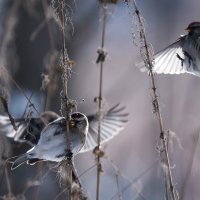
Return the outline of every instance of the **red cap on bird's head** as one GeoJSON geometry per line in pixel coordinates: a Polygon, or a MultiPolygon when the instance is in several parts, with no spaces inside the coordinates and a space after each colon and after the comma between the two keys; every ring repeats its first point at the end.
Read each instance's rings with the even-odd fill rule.
{"type": "Polygon", "coordinates": [[[186,29],[184,30],[187,30],[189,33],[192,29],[196,28],[200,28],[200,22],[196,22],[198,21],[190,23],[186,29]]]}

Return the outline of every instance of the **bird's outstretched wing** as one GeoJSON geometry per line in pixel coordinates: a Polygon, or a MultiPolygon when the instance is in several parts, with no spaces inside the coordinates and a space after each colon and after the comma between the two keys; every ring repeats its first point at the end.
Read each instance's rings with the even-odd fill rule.
{"type": "MultiPolygon", "coordinates": [[[[126,107],[120,107],[119,103],[108,110],[104,115],[101,120],[101,133],[100,138],[101,144],[104,143],[112,138],[116,135],[123,129],[125,125],[128,121],[127,119],[128,113],[124,112],[125,108],[126,107]]],[[[91,115],[87,116],[89,123],[89,128],[85,145],[84,146],[80,152],[85,152],[93,149],[97,146],[98,130],[98,118],[97,114],[95,115],[91,115]]]]}
{"type": "Polygon", "coordinates": [[[177,74],[186,73],[187,71],[187,66],[185,61],[185,56],[183,52],[182,47],[185,37],[184,35],[183,37],[182,37],[174,43],[162,50],[155,55],[155,61],[153,71],[159,74],[161,73],[168,74],[177,74]]]}
{"type": "Polygon", "coordinates": [[[10,121],[9,117],[5,116],[0,116],[0,134],[3,134],[8,137],[13,139],[14,141],[21,142],[26,142],[32,145],[38,144],[37,143],[39,139],[41,130],[43,129],[45,125],[41,119],[39,118],[31,118],[27,123],[27,120],[23,118],[21,118],[15,119],[15,123],[17,128],[17,130],[15,130],[10,121]]]}
{"type": "Polygon", "coordinates": [[[27,143],[31,145],[32,146],[36,145],[38,143],[40,136],[40,134],[44,127],[49,123],[59,118],[59,115],[51,111],[46,111],[42,113],[41,113],[40,117],[33,117],[29,119],[23,118],[16,118],[15,120],[15,124],[17,128],[19,129],[15,130],[11,123],[9,119],[9,117],[0,115],[0,135],[1,133],[8,137],[13,139],[13,140],[18,142],[27,143]]]}
{"type": "Polygon", "coordinates": [[[15,120],[15,124],[18,129],[16,131],[10,121],[9,117],[5,116],[0,116],[0,133],[10,138],[13,138],[14,141],[19,141],[21,139],[21,135],[23,135],[24,130],[25,132],[26,126],[25,120],[21,119],[15,120]]]}
{"type": "MultiPolygon", "coordinates": [[[[186,36],[181,36],[177,41],[170,45],[165,48],[159,52],[155,54],[154,58],[153,71],[154,72],[159,74],[163,73],[164,74],[175,74],[188,73],[192,73],[193,71],[193,67],[190,68],[192,69],[187,69],[189,68],[188,57],[186,59],[186,56],[183,50],[183,47],[186,36]]],[[[142,71],[148,71],[143,62],[140,62],[135,65],[142,71]]]]}

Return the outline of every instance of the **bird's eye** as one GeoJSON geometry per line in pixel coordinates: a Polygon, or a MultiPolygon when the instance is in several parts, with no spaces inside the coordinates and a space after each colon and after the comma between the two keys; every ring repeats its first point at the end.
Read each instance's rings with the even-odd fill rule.
{"type": "Polygon", "coordinates": [[[73,120],[71,120],[69,124],[72,129],[75,125],[75,121],[73,120]]]}

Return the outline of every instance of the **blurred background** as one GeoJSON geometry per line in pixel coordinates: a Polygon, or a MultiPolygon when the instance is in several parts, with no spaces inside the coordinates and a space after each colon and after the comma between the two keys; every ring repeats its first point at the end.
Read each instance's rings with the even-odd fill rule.
{"type": "MultiPolygon", "coordinates": [[[[126,107],[126,111],[130,113],[129,122],[123,131],[103,147],[107,155],[102,160],[103,173],[101,174],[100,199],[104,200],[119,199],[117,187],[122,191],[122,199],[127,200],[131,199],[160,200],[164,199],[165,186],[162,166],[157,149],[159,138],[159,127],[152,110],[151,88],[148,74],[140,72],[134,65],[140,61],[139,48],[134,45],[132,36],[136,30],[132,18],[133,10],[122,1],[118,1],[117,4],[109,5],[109,14],[106,27],[105,46],[108,53],[105,64],[103,82],[103,95],[106,100],[107,106],[110,107],[118,103],[126,107]],[[116,177],[120,178],[117,185],[116,177]]],[[[6,67],[9,72],[28,97],[32,96],[31,100],[41,113],[45,109],[52,110],[60,114],[60,78],[58,74],[58,59],[61,46],[59,29],[48,0],[0,0],[0,64],[6,67]],[[46,100],[46,91],[42,90],[42,74],[47,74],[53,71],[50,76],[51,86],[48,90],[48,95],[46,100]]],[[[186,74],[179,75],[156,75],[156,83],[161,104],[161,112],[165,130],[171,130],[169,146],[169,154],[171,163],[173,179],[180,196],[186,200],[198,200],[200,195],[200,166],[198,137],[200,129],[200,78],[186,74]]],[[[97,56],[97,50],[101,44],[101,13],[98,0],[77,0],[69,2],[69,12],[72,22],[67,27],[67,49],[70,58],[76,62],[69,84],[69,91],[70,97],[78,101],[78,110],[87,114],[96,113],[98,106],[93,99],[98,95],[100,66],[95,63],[97,56]]],[[[200,6],[200,0],[159,0],[140,0],[137,4],[145,20],[145,27],[148,40],[154,47],[154,53],[158,51],[177,40],[181,34],[186,34],[185,29],[190,22],[200,20],[199,10],[200,6]]],[[[46,163],[41,173],[41,181],[39,187],[28,187],[25,195],[26,199],[54,199],[63,190],[59,186],[59,179],[55,170],[50,170],[46,163]]],[[[85,173],[80,177],[85,191],[90,199],[95,199],[96,185],[96,167],[86,172],[85,171],[95,164],[95,157],[91,151],[77,156],[75,160],[75,165],[79,174],[85,173]]],[[[23,116],[27,103],[27,99],[10,78],[1,69],[1,90],[8,95],[10,112],[15,117],[23,116]]],[[[22,194],[29,180],[33,181],[36,175],[37,166],[29,166],[25,164],[10,172],[10,165],[8,165],[11,188],[17,199],[22,199],[22,194]]],[[[7,150],[1,148],[1,154],[5,153],[11,156],[18,155],[30,146],[20,146],[2,136],[1,143],[7,150]]],[[[0,195],[3,200],[8,192],[5,176],[0,189],[0,195]]],[[[66,199],[64,194],[57,199],[66,199]]],[[[3,108],[1,106],[1,114],[5,115],[3,108]]]]}

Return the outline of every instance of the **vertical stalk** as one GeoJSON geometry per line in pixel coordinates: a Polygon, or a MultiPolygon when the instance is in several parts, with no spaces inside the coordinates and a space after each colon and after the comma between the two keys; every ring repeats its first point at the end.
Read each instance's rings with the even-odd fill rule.
{"type": "Polygon", "coordinates": [[[169,188],[171,192],[171,195],[173,200],[177,200],[176,193],[173,183],[172,172],[171,172],[169,156],[167,147],[166,142],[166,136],[163,128],[163,124],[161,115],[159,102],[155,82],[153,70],[153,65],[151,57],[149,51],[149,49],[145,33],[141,17],[140,12],[137,7],[136,4],[135,0],[133,0],[133,2],[136,14],[138,19],[140,31],[140,37],[144,46],[147,64],[148,66],[150,77],[152,87],[153,95],[153,103],[155,111],[158,121],[160,130],[160,134],[161,146],[162,146],[165,157],[165,163],[167,166],[167,173],[169,181],[169,188]]]}
{"type": "Polygon", "coordinates": [[[67,54],[66,51],[65,42],[66,44],[65,37],[65,5],[65,0],[61,0],[60,2],[61,6],[61,14],[60,18],[61,20],[61,30],[62,50],[62,57],[61,66],[63,71],[62,72],[62,78],[63,86],[62,95],[61,110],[66,120],[66,135],[67,149],[66,160],[67,158],[65,165],[67,173],[68,180],[67,183],[67,200],[71,200],[71,196],[72,176],[72,157],[73,155],[71,151],[70,144],[70,134],[69,121],[71,117],[72,107],[70,100],[68,96],[68,80],[70,72],[69,73],[70,67],[70,62],[67,54]]]}
{"type": "MultiPolygon", "coordinates": [[[[102,33],[101,44],[101,48],[99,52],[100,64],[100,71],[99,84],[99,88],[98,105],[98,130],[97,147],[98,152],[100,150],[100,146],[101,140],[100,142],[101,126],[101,122],[102,104],[102,96],[103,78],[103,69],[104,65],[105,53],[103,49],[104,47],[105,39],[106,21],[106,3],[102,3],[103,12],[102,21],[102,33]]],[[[100,180],[100,174],[102,169],[101,168],[101,158],[100,154],[97,154],[97,174],[96,191],[96,200],[99,200],[100,180]]]]}

